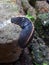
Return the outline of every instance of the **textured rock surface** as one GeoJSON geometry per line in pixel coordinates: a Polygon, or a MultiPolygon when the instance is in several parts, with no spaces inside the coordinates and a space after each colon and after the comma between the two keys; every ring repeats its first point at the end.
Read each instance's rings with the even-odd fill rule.
{"type": "Polygon", "coordinates": [[[35,22],[35,28],[41,38],[43,38],[43,40],[47,43],[45,44],[49,45],[49,13],[45,13],[43,14],[39,14],[37,20],[35,22]]]}
{"type": "Polygon", "coordinates": [[[38,12],[38,13],[42,13],[49,12],[49,4],[45,1],[36,1],[36,8],[38,12]]]}
{"type": "Polygon", "coordinates": [[[15,16],[17,16],[21,14],[22,16],[24,13],[21,5],[21,1],[18,0],[16,3],[14,0],[13,1],[11,0],[5,0],[7,1],[3,0],[0,0],[0,21],[3,21],[15,16]]]}
{"type": "MultiPolygon", "coordinates": [[[[7,26],[5,21],[11,18],[11,17],[18,16],[19,13],[20,15],[19,9],[18,11],[18,7],[15,3],[15,2],[8,0],[4,1],[6,0],[0,0],[0,59],[0,63],[7,63],[5,62],[9,63],[7,62],[13,62],[18,59],[20,55],[22,50],[18,45],[17,42],[18,44],[17,40],[18,41],[19,34],[18,32],[21,32],[18,30],[22,29],[18,26],[13,24],[8,24],[7,26]],[[4,23],[2,22],[4,22],[6,26],[4,27],[2,24],[4,23]],[[1,27],[1,25],[3,27],[2,29],[1,27]],[[18,33],[17,35],[16,33],[17,33],[18,33]],[[17,55],[17,53],[18,53],[18,54],[17,55]]],[[[8,20],[8,22],[9,22],[9,21],[8,20]]]]}
{"type": "MultiPolygon", "coordinates": [[[[3,27],[0,28],[0,44],[2,44],[2,43],[4,44],[4,43],[9,43],[12,42],[13,40],[18,40],[20,33],[23,30],[20,28],[21,27],[15,24],[10,23],[5,25],[6,22],[2,25],[3,27]],[[5,25],[5,26],[4,26],[5,25]]],[[[0,22],[0,25],[1,25],[1,23],[3,23],[3,22],[0,22]]]]}
{"type": "Polygon", "coordinates": [[[3,25],[1,26],[4,26],[0,28],[0,63],[4,63],[13,62],[18,59],[19,59],[20,53],[21,55],[21,50],[22,50],[19,46],[18,41],[20,33],[22,29],[20,28],[21,27],[15,24],[9,23],[10,24],[5,24],[6,22],[0,22],[0,26],[2,23],[3,25]],[[4,24],[3,24],[3,23],[4,23],[4,24]]]}

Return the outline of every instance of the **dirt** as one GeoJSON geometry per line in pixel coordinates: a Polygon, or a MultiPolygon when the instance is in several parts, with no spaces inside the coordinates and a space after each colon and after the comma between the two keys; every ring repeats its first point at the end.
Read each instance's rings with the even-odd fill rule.
{"type": "MultiPolygon", "coordinates": [[[[14,25],[14,24],[8,24],[8,25],[4,26],[5,25],[4,23],[6,23],[6,20],[10,19],[11,17],[15,17],[18,16],[19,13],[18,13],[18,7],[17,6],[15,0],[7,0],[5,1],[5,0],[0,0],[0,25],[4,27],[0,29],[0,33],[1,35],[0,35],[0,41],[3,42],[4,40],[7,41],[7,39],[2,39],[2,41],[1,41],[1,37],[4,37],[4,38],[7,37],[8,38],[8,35],[9,35],[9,37],[13,38],[11,36],[14,35],[15,36],[15,34],[17,35],[17,37],[19,37],[19,35],[17,34],[16,33],[19,32],[18,29],[20,30],[21,28],[18,25],[14,25]],[[10,30],[12,30],[13,32],[15,32],[15,33],[12,33],[12,35],[11,35],[11,31],[10,30]],[[16,27],[14,28],[14,26],[16,27]],[[7,34],[8,31],[8,34],[7,34]],[[16,30],[14,31],[14,30],[16,30]],[[2,29],[2,30],[1,30],[2,29]],[[12,30],[13,29],[13,30],[12,30]],[[17,30],[16,29],[17,29],[17,30]],[[16,31],[17,31],[17,32],[16,31]],[[6,35],[5,34],[6,34],[6,35]]],[[[16,37],[15,38],[16,38],[16,37]]]]}

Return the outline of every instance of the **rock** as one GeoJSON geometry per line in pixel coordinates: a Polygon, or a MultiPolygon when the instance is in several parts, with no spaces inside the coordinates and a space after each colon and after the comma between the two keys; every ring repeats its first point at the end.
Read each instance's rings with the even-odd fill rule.
{"type": "Polygon", "coordinates": [[[49,12],[49,4],[45,1],[36,1],[36,5],[35,6],[38,13],[42,13],[49,12]]]}
{"type": "Polygon", "coordinates": [[[9,20],[8,22],[6,21],[7,22],[3,21],[5,22],[0,22],[0,63],[8,63],[13,62],[19,59],[20,53],[21,55],[22,50],[19,46],[18,44],[19,36],[22,30],[20,27],[20,26],[17,25],[12,23],[9,23],[9,20]]]}
{"type": "Polygon", "coordinates": [[[13,1],[9,0],[4,1],[6,0],[2,1],[4,0],[0,0],[0,21],[2,21],[10,19],[11,17],[15,17],[19,15],[24,15],[24,13],[23,9],[21,5],[21,1],[17,0],[16,1],[16,3],[13,3],[14,0],[13,1]]]}
{"type": "Polygon", "coordinates": [[[16,4],[18,8],[19,13],[22,15],[24,15],[25,14],[23,10],[22,3],[21,5],[21,0],[16,0],[16,4]]]}
{"type": "Polygon", "coordinates": [[[49,13],[42,13],[44,14],[40,14],[37,16],[37,20],[35,22],[35,28],[41,38],[45,41],[48,46],[49,44],[49,13]]]}
{"type": "Polygon", "coordinates": [[[36,13],[35,8],[34,8],[29,4],[28,0],[21,0],[22,4],[24,10],[27,15],[30,14],[28,15],[34,16],[35,20],[36,18],[36,13]]]}
{"type": "Polygon", "coordinates": [[[45,42],[41,38],[39,38],[37,32],[35,30],[34,37],[30,43],[29,49],[31,53],[32,61],[33,61],[33,63],[40,64],[42,65],[42,63],[44,63],[44,61],[47,61],[47,63],[49,63],[49,61],[48,60],[49,60],[48,56],[49,56],[49,53],[48,53],[49,51],[47,49],[49,49],[45,44],[45,42]],[[48,60],[47,60],[48,59],[48,60]]]}

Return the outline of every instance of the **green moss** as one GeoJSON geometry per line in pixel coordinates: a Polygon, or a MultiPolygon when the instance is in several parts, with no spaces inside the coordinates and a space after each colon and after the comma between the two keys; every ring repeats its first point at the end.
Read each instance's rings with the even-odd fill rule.
{"type": "Polygon", "coordinates": [[[32,21],[36,20],[35,19],[34,16],[26,15],[26,17],[32,21]]]}
{"type": "Polygon", "coordinates": [[[35,28],[41,38],[48,44],[49,44],[49,42],[47,41],[49,38],[49,13],[45,13],[41,14],[38,14],[37,18],[35,22],[35,28]]]}

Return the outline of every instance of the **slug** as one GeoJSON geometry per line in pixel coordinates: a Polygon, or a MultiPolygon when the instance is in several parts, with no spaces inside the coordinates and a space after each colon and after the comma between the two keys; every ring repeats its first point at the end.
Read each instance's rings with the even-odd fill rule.
{"type": "Polygon", "coordinates": [[[18,41],[18,43],[21,48],[25,48],[26,46],[29,42],[33,36],[34,30],[34,25],[33,24],[28,18],[24,17],[13,17],[15,18],[11,18],[11,23],[13,23],[18,25],[22,28],[22,32],[21,30],[19,38],[18,41]]]}

